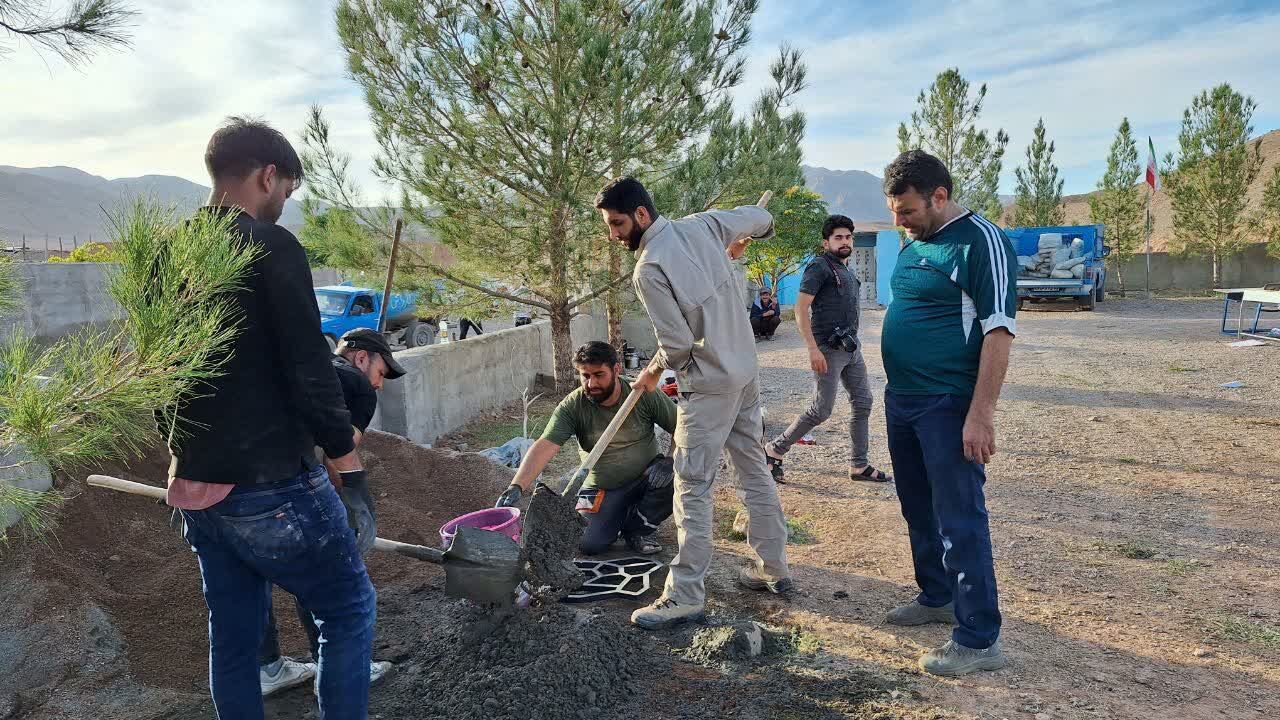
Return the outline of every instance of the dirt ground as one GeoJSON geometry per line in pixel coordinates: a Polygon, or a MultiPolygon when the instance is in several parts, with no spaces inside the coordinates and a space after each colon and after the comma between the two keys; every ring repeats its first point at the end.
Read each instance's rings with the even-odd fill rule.
{"type": "MultiPolygon", "coordinates": [[[[810,537],[789,550],[798,590],[786,599],[740,591],[732,581],[746,548],[729,530],[737,502],[729,482],[718,488],[719,554],[708,581],[710,624],[765,621],[791,640],[753,661],[707,658],[694,651],[696,628],[648,634],[625,624],[634,602],[614,602],[487,620],[442,595],[436,568],[395,557],[374,557],[369,569],[380,594],[375,657],[395,661],[397,670],[371,693],[371,717],[392,720],[426,717],[837,719],[1181,719],[1280,717],[1280,575],[1277,571],[1280,413],[1270,401],[1280,382],[1280,347],[1233,349],[1217,331],[1220,305],[1211,301],[1107,300],[1092,314],[1042,306],[1019,315],[1020,330],[997,420],[1000,453],[990,467],[987,487],[1009,667],[959,680],[937,680],[915,670],[917,655],[948,638],[944,627],[898,628],[883,624],[884,612],[915,595],[906,534],[892,486],[850,483],[845,475],[847,406],[814,432],[819,444],[794,448],[781,494],[789,518],[810,537]],[[614,647],[619,661],[574,646],[614,647]]],[[[72,718],[212,718],[204,692],[204,619],[194,558],[164,521],[164,509],[142,499],[94,500],[89,490],[66,506],[60,544],[0,559],[0,720],[72,718]]],[[[424,466],[420,456],[393,443],[380,448],[370,470],[413,476],[377,489],[380,523],[409,541],[432,541],[436,527],[457,511],[490,502],[511,472],[498,468],[479,479],[451,464],[424,466]]],[[[776,432],[808,403],[811,379],[802,345],[790,323],[759,349],[770,433],[776,432]]],[[[318,716],[308,687],[269,700],[268,717],[279,720],[318,716]]],[[[881,311],[866,311],[861,334],[874,385],[884,387],[878,344],[881,311]]],[[[479,449],[513,413],[501,413],[443,439],[479,449]]],[[[872,421],[872,463],[888,467],[879,398],[872,421]]],[[[280,598],[285,651],[303,655],[302,635],[280,598]]],[[[134,468],[140,481],[157,472],[158,458],[134,468]]],[[[660,536],[672,551],[675,539],[668,522],[660,536]]],[[[567,447],[556,467],[575,464],[567,447]]]]}
{"type": "MultiPolygon", "coordinates": [[[[1280,410],[1275,401],[1280,373],[1280,346],[1231,348],[1217,329],[1222,306],[1214,301],[1107,300],[1091,314],[1048,304],[1018,314],[1019,332],[996,421],[1000,453],[988,468],[987,492],[1004,624],[1002,640],[1012,663],[1002,671],[953,681],[918,676],[912,698],[964,718],[1236,718],[1280,716],[1280,515],[1280,410]],[[1238,379],[1245,386],[1231,390],[1219,386],[1238,379]]],[[[789,484],[781,492],[788,516],[807,518],[818,543],[791,550],[799,595],[792,603],[772,605],[777,619],[817,634],[829,651],[862,668],[911,672],[919,653],[946,640],[947,631],[939,626],[903,630],[882,624],[883,612],[914,595],[908,542],[892,487],[849,483],[843,476],[847,406],[815,432],[818,446],[798,446],[788,457],[789,484]]],[[[807,405],[806,354],[790,326],[774,343],[759,346],[771,433],[807,405]]],[[[864,353],[877,390],[885,383],[878,345],[881,312],[864,312],[864,353]]],[[[872,462],[888,464],[880,392],[872,421],[872,462]]],[[[731,600],[727,563],[721,562],[713,594],[731,600]]]]}

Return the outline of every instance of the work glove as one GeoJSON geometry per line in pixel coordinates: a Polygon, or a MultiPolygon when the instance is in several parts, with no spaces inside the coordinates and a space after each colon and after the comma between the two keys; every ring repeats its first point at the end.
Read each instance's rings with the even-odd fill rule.
{"type": "Polygon", "coordinates": [[[368,490],[365,470],[341,472],[342,487],[339,491],[340,497],[347,511],[349,524],[356,533],[357,547],[362,555],[368,552],[373,546],[376,535],[376,520],[373,508],[373,502],[368,490]]]}
{"type": "Polygon", "coordinates": [[[522,497],[522,488],[517,484],[513,483],[500,495],[495,504],[495,508],[511,507],[516,506],[520,501],[522,497]]]}
{"type": "Polygon", "coordinates": [[[667,457],[659,456],[646,467],[645,471],[646,481],[649,487],[653,489],[665,488],[673,483],[674,475],[673,459],[667,457]]]}

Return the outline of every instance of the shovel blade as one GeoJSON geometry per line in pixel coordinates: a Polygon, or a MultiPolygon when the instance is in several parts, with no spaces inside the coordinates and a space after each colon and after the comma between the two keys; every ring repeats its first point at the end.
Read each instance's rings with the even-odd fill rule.
{"type": "Polygon", "coordinates": [[[513,601],[515,590],[521,580],[521,552],[519,546],[510,538],[500,533],[464,526],[459,527],[450,547],[444,554],[443,565],[446,574],[445,591],[449,596],[469,599],[479,603],[507,605],[513,601]]]}

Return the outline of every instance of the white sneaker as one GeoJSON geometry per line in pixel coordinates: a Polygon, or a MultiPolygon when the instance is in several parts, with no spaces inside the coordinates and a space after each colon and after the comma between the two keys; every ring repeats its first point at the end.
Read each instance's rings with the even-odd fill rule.
{"type": "Polygon", "coordinates": [[[301,662],[288,657],[281,657],[278,666],[273,673],[268,670],[267,666],[262,666],[259,673],[261,694],[265,697],[279,691],[302,684],[315,677],[316,673],[316,664],[308,662],[301,662]]]}
{"type": "Polygon", "coordinates": [[[372,685],[382,680],[387,673],[393,668],[393,663],[386,661],[371,661],[370,666],[370,684],[372,685]]]}

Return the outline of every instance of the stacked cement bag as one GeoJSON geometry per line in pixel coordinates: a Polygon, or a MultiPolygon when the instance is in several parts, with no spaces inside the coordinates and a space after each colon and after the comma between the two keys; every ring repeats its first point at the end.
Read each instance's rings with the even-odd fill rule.
{"type": "Polygon", "coordinates": [[[1082,278],[1084,268],[1083,243],[1082,239],[1076,238],[1067,246],[1060,247],[1054,254],[1054,269],[1050,272],[1050,277],[1058,279],[1082,278]]]}
{"type": "Polygon", "coordinates": [[[1040,235],[1036,254],[1029,256],[1018,256],[1021,274],[1028,277],[1034,277],[1049,278],[1056,265],[1055,254],[1062,246],[1062,236],[1058,233],[1046,233],[1040,235]]]}
{"type": "Polygon", "coordinates": [[[1069,245],[1063,243],[1062,235],[1058,233],[1045,233],[1040,235],[1036,254],[1029,256],[1018,256],[1020,275],[1024,277],[1052,278],[1059,279],[1082,278],[1085,259],[1082,239],[1074,238],[1069,245]]]}

